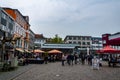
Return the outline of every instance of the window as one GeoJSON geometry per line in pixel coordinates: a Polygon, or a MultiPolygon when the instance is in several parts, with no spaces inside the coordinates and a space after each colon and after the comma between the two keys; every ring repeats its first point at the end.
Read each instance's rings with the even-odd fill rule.
{"type": "Polygon", "coordinates": [[[6,19],[7,15],[3,12],[2,13],[2,18],[6,19]]]}
{"type": "Polygon", "coordinates": [[[78,40],[81,40],[81,37],[78,37],[78,40]]]}
{"type": "Polygon", "coordinates": [[[77,43],[81,45],[81,42],[79,42],[77,43]]]}
{"type": "Polygon", "coordinates": [[[75,40],[73,43],[76,44],[75,40]]]}
{"type": "Polygon", "coordinates": [[[9,29],[12,30],[13,30],[13,24],[11,23],[9,23],[9,29]]]}
{"type": "Polygon", "coordinates": [[[72,37],[69,37],[69,40],[72,40],[72,37]]]}
{"type": "Polygon", "coordinates": [[[87,40],[90,40],[89,36],[88,38],[87,36],[87,40]]]}
{"type": "Polygon", "coordinates": [[[82,37],[82,40],[85,40],[85,37],[82,37]]]}
{"type": "Polygon", "coordinates": [[[76,37],[73,37],[73,40],[76,40],[76,37]]]}
{"type": "Polygon", "coordinates": [[[90,45],[90,42],[87,42],[87,45],[90,45]]]}
{"type": "Polygon", "coordinates": [[[69,41],[70,44],[73,42],[69,41]]]}
{"type": "Polygon", "coordinates": [[[7,25],[7,23],[6,19],[5,19],[1,17],[1,24],[5,26],[7,25]]]}
{"type": "Polygon", "coordinates": [[[83,45],[85,45],[85,42],[82,42],[83,45]]]}

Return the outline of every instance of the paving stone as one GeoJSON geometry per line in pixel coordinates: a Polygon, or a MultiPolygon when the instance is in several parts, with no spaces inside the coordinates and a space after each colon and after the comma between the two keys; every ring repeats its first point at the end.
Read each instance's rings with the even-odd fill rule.
{"type": "Polygon", "coordinates": [[[119,68],[115,68],[106,66],[100,67],[100,70],[94,70],[91,68],[92,67],[86,64],[84,65],[79,64],[71,66],[65,65],[66,66],[61,66],[61,63],[59,62],[54,62],[56,63],[51,63],[39,65],[36,65],[32,68],[20,75],[14,78],[13,80],[120,80],[120,74],[119,76],[120,70],[120,66],[119,68]]]}

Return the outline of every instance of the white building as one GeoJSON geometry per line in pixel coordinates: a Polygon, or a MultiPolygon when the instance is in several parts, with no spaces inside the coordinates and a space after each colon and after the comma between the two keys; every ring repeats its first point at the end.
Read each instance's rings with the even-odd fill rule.
{"type": "Polygon", "coordinates": [[[97,37],[92,37],[92,45],[91,46],[93,47],[90,47],[94,50],[98,50],[103,48],[102,39],[103,38],[97,37]]]}
{"type": "Polygon", "coordinates": [[[91,36],[77,36],[69,35],[65,37],[64,42],[66,43],[79,44],[80,46],[80,48],[85,48],[90,47],[92,43],[91,38],[91,36]]]}
{"type": "Polygon", "coordinates": [[[65,37],[64,42],[66,43],[79,44],[78,48],[77,46],[78,50],[83,51],[88,54],[91,52],[89,51],[94,51],[102,48],[102,38],[98,37],[86,36],[79,36],[69,35],[65,37]]]}
{"type": "Polygon", "coordinates": [[[35,45],[35,48],[40,49],[43,44],[46,43],[46,38],[42,35],[44,34],[35,34],[35,43],[34,41],[35,45]]]}

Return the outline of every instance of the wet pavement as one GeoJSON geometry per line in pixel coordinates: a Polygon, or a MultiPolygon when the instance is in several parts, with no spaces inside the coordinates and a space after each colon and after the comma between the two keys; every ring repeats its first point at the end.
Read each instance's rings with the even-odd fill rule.
{"type": "MultiPolygon", "coordinates": [[[[86,64],[84,65],[79,64],[71,66],[65,65],[66,66],[61,66],[61,62],[54,62],[56,63],[41,64],[37,64],[29,65],[25,67],[23,67],[23,71],[21,67],[21,69],[22,71],[20,75],[19,71],[21,70],[17,69],[19,70],[18,72],[19,74],[15,76],[15,75],[8,79],[1,79],[1,75],[3,74],[0,74],[0,80],[120,80],[120,67],[114,67],[116,68],[111,67],[107,67],[109,66],[103,64],[103,67],[100,67],[100,70],[94,70],[91,68],[92,67],[86,64]]],[[[10,72],[10,74],[15,74],[15,72],[10,72]]],[[[7,77],[7,74],[6,75],[7,77]]]]}

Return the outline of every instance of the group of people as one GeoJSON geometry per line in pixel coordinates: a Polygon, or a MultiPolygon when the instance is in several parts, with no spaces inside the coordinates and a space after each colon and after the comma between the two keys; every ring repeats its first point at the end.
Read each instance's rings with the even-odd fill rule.
{"type": "Polygon", "coordinates": [[[21,65],[28,65],[29,63],[28,58],[23,56],[18,59],[18,64],[21,65]]]}
{"type": "Polygon", "coordinates": [[[64,66],[66,64],[71,65],[76,64],[80,64],[84,65],[87,61],[88,65],[90,65],[94,68],[95,68],[99,69],[100,63],[101,65],[99,58],[95,56],[94,56],[91,54],[87,55],[83,54],[79,55],[76,53],[74,54],[63,54],[62,57],[62,66],[64,66]]]}

